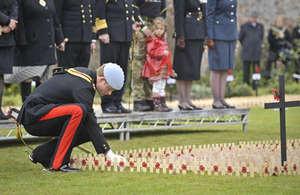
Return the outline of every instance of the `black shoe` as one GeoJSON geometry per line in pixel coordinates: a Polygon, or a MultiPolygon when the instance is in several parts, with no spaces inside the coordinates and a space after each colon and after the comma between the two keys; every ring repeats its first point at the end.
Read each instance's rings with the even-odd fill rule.
{"type": "Polygon", "coordinates": [[[235,106],[232,106],[228,104],[223,104],[226,108],[233,109],[235,109],[235,106]]]}
{"type": "Polygon", "coordinates": [[[150,111],[151,109],[151,108],[147,103],[146,101],[134,101],[134,109],[132,110],[136,111],[140,111],[141,112],[146,111],[150,111]]]}
{"type": "Polygon", "coordinates": [[[109,106],[109,107],[102,109],[103,113],[121,113],[119,109],[115,106],[109,106]]]}
{"type": "Polygon", "coordinates": [[[186,106],[179,104],[178,103],[178,108],[181,110],[194,110],[194,108],[190,106],[186,106]]]}
{"type": "Polygon", "coordinates": [[[146,100],[147,106],[148,104],[150,106],[150,110],[148,111],[154,111],[154,107],[153,100],[146,100]]]}
{"type": "Polygon", "coordinates": [[[31,153],[28,157],[30,161],[34,163],[35,164],[40,163],[45,169],[49,169],[49,163],[47,166],[46,163],[42,163],[37,160],[34,154],[35,153],[31,153]]]}
{"type": "Polygon", "coordinates": [[[189,105],[195,110],[203,110],[203,108],[195,106],[196,105],[189,105]]]}
{"type": "Polygon", "coordinates": [[[122,105],[120,105],[117,107],[119,111],[119,113],[130,113],[133,112],[129,109],[124,108],[122,105]]]}
{"type": "Polygon", "coordinates": [[[0,113],[0,120],[7,120],[8,119],[7,115],[3,114],[5,113],[0,113]]]}
{"type": "Polygon", "coordinates": [[[77,169],[72,167],[67,163],[68,164],[63,165],[57,170],[50,168],[49,170],[53,172],[61,171],[64,172],[81,172],[82,170],[81,169],[77,169]]]}
{"type": "Polygon", "coordinates": [[[215,109],[225,109],[227,107],[223,105],[221,106],[217,106],[213,104],[212,103],[212,108],[215,109]]]}

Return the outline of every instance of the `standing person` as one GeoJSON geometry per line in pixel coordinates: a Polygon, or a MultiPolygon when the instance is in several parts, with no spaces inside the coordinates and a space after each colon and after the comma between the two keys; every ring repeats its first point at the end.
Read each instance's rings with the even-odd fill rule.
{"type": "Polygon", "coordinates": [[[4,79],[3,75],[5,74],[12,73],[13,59],[14,50],[15,46],[15,41],[13,32],[15,29],[18,22],[17,23],[18,13],[18,8],[17,1],[15,0],[0,0],[0,60],[0,114],[0,120],[5,119],[7,119],[7,116],[3,113],[2,108],[2,100],[4,84],[4,79]]]}
{"type": "Polygon", "coordinates": [[[296,25],[293,29],[292,34],[292,41],[294,49],[295,54],[294,55],[295,70],[295,74],[297,74],[299,78],[300,76],[300,16],[299,16],[296,21],[296,25]]]}
{"type": "Polygon", "coordinates": [[[72,67],[88,67],[90,60],[91,53],[94,53],[96,46],[96,34],[94,14],[94,0],[54,0],[55,4],[58,21],[62,29],[63,35],[68,38],[68,42],[65,45],[65,51],[58,51],[57,58],[58,56],[58,66],[67,68],[72,67]]]}
{"type": "MultiPolygon", "coordinates": [[[[125,0],[116,0],[118,1],[110,0],[97,0],[95,10],[96,24],[97,34],[99,35],[100,43],[100,56],[101,60],[100,64],[104,64],[110,62],[116,63],[120,65],[123,70],[125,74],[125,81],[126,77],[129,57],[129,51],[131,43],[133,39],[133,10],[131,1],[125,0]]],[[[130,113],[132,110],[125,109],[121,103],[123,94],[125,93],[125,84],[120,90],[116,91],[110,96],[105,96],[101,97],[101,105],[103,113],[130,113]]]]}
{"type": "Polygon", "coordinates": [[[275,18],[275,25],[270,28],[268,36],[268,41],[270,45],[269,50],[269,54],[267,63],[266,68],[264,73],[264,77],[267,79],[271,79],[271,74],[272,64],[277,62],[275,61],[280,60],[278,59],[283,60],[283,62],[286,66],[286,61],[280,58],[279,54],[286,51],[285,49],[289,47],[291,40],[290,34],[284,25],[283,17],[279,16],[275,18]]]}
{"type": "Polygon", "coordinates": [[[237,0],[226,1],[220,0],[209,0],[206,7],[206,20],[207,32],[208,36],[207,45],[209,48],[208,54],[209,62],[209,67],[211,71],[210,76],[210,84],[214,100],[211,106],[216,109],[233,108],[235,107],[230,105],[225,101],[225,92],[228,70],[233,70],[234,68],[235,49],[238,38],[237,27],[237,20],[236,16],[237,4],[237,0]]]}
{"type": "Polygon", "coordinates": [[[96,90],[101,96],[106,95],[110,95],[112,91],[121,89],[124,82],[124,74],[121,68],[115,64],[109,63],[98,68],[96,72],[83,67],[79,67],[57,71],[54,76],[37,88],[25,101],[20,111],[17,121],[22,124],[29,134],[39,136],[58,136],[50,140],[34,149],[28,158],[34,163],[40,163],[46,168],[50,168],[51,171],[77,172],[82,170],[70,167],[69,163],[72,150],[76,146],[91,140],[98,154],[102,153],[114,160],[116,156],[119,161],[122,157],[114,154],[110,148],[97,122],[93,109],[93,103],[96,90]]]}
{"type": "Polygon", "coordinates": [[[166,104],[166,95],[165,91],[166,81],[172,74],[172,70],[171,57],[169,48],[165,39],[166,27],[166,23],[163,17],[157,17],[153,22],[151,30],[153,35],[147,38],[147,49],[146,60],[143,69],[142,76],[149,79],[149,81],[153,82],[152,94],[154,107],[154,111],[167,112],[172,111],[172,109],[168,108],[166,104]]]}
{"type": "Polygon", "coordinates": [[[166,17],[166,1],[164,0],[149,1],[141,0],[133,0],[133,4],[135,21],[139,22],[141,24],[140,27],[136,33],[133,41],[134,51],[133,59],[131,84],[132,92],[132,96],[134,103],[133,111],[149,111],[153,110],[153,104],[151,92],[152,88],[151,84],[148,79],[142,77],[143,66],[145,62],[146,58],[146,39],[151,36],[152,32],[151,31],[152,23],[155,18],[159,16],[166,17]]]}
{"type": "Polygon", "coordinates": [[[177,75],[176,82],[177,80],[177,89],[179,97],[179,102],[178,106],[180,110],[201,110],[202,108],[195,106],[191,101],[191,96],[192,80],[200,80],[200,70],[203,51],[204,41],[206,35],[205,20],[205,0],[188,0],[184,1],[180,0],[174,0],[175,18],[176,45],[174,54],[173,67],[177,75]]]}
{"type": "MultiPolygon", "coordinates": [[[[36,1],[18,0],[19,19],[19,24],[16,30],[17,37],[16,58],[13,69],[13,74],[5,75],[5,83],[21,83],[21,91],[22,101],[24,102],[27,97],[31,92],[31,83],[32,79],[38,82],[42,82],[48,79],[49,70],[49,66],[56,64],[55,51],[55,45],[60,46],[64,39],[60,28],[56,21],[55,8],[53,0],[42,0],[36,1]]],[[[64,45],[59,48],[62,52],[64,49],[64,45]]]]}
{"type": "Polygon", "coordinates": [[[239,40],[243,48],[242,49],[243,71],[243,82],[248,84],[249,86],[250,84],[250,68],[252,65],[253,69],[253,73],[255,69],[255,66],[259,66],[262,50],[262,43],[264,35],[264,26],[260,23],[257,22],[258,13],[256,12],[252,12],[250,16],[249,22],[246,23],[241,26],[240,34],[239,36],[239,40]]]}

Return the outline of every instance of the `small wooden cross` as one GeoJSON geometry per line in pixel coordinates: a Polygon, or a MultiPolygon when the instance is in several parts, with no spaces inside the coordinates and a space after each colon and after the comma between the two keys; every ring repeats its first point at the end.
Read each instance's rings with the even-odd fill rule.
{"type": "Polygon", "coordinates": [[[281,147],[281,162],[283,167],[285,161],[287,160],[286,149],[286,127],[285,112],[285,108],[288,107],[299,107],[300,105],[300,101],[291,101],[285,102],[285,90],[284,75],[279,75],[279,83],[280,101],[277,103],[265,103],[265,109],[281,108],[280,109],[280,127],[281,147]]]}

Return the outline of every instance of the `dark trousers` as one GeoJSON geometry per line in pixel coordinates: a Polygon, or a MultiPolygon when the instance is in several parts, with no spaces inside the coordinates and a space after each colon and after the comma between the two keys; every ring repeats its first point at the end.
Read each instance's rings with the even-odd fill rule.
{"type": "Polygon", "coordinates": [[[255,71],[255,67],[256,65],[259,66],[259,61],[243,61],[243,82],[248,84],[249,86],[250,84],[250,77],[251,65],[252,67],[253,74],[255,71]]]}
{"type": "Polygon", "coordinates": [[[90,61],[91,49],[90,43],[66,43],[64,52],[59,51],[57,52],[58,64],[59,67],[71,68],[76,67],[88,67],[90,61]]]}
{"type": "Polygon", "coordinates": [[[101,42],[100,43],[100,47],[101,65],[110,62],[118,64],[123,70],[124,71],[125,77],[124,86],[120,89],[122,90],[115,91],[109,96],[102,96],[101,99],[101,105],[102,109],[104,109],[111,106],[119,106],[121,103],[122,97],[124,93],[125,89],[127,71],[129,56],[129,50],[131,43],[129,42],[110,42],[109,44],[105,44],[101,42]]]}
{"type": "Polygon", "coordinates": [[[38,121],[32,124],[28,125],[24,125],[27,132],[32,135],[39,136],[57,136],[57,137],[35,148],[33,152],[37,160],[44,165],[49,165],[50,168],[57,170],[63,165],[69,162],[71,153],[73,148],[74,147],[90,140],[90,136],[86,133],[85,128],[83,124],[87,114],[87,110],[85,105],[81,104],[69,104],[56,107],[44,116],[38,121]]]}

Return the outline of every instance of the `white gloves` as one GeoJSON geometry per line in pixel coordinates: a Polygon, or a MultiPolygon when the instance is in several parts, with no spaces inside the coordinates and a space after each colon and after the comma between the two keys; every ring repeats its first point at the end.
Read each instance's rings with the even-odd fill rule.
{"type": "MultiPolygon", "coordinates": [[[[123,161],[124,163],[125,164],[127,162],[125,158],[119,155],[114,154],[112,150],[109,150],[107,154],[106,153],[106,158],[110,158],[112,163],[113,161],[114,163],[115,158],[117,158],[117,162],[123,161]]],[[[125,169],[125,165],[124,166],[125,169]]]]}

